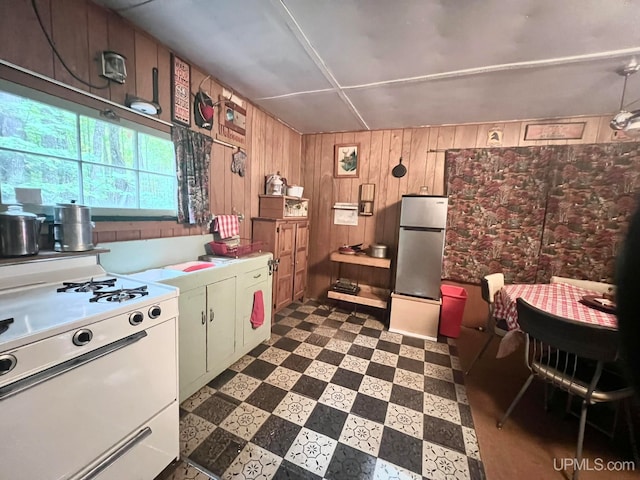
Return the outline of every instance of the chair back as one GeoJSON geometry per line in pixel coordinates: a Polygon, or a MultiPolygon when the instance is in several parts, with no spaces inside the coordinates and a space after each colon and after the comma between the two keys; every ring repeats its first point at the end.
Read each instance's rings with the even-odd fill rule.
{"type": "Polygon", "coordinates": [[[484,276],[481,280],[481,291],[482,297],[488,304],[492,305],[494,301],[495,294],[504,286],[504,273],[495,273],[484,276]]]}
{"type": "Polygon", "coordinates": [[[607,328],[574,321],[548,313],[533,306],[521,298],[517,298],[518,322],[521,330],[532,338],[541,342],[546,345],[583,358],[606,362],[610,362],[616,360],[618,356],[618,335],[617,331],[607,328]]]}

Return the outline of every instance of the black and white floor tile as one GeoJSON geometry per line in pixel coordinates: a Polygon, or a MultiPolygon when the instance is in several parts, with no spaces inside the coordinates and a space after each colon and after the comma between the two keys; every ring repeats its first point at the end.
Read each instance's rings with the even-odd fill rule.
{"type": "Polygon", "coordinates": [[[455,344],[452,340],[436,343],[388,332],[381,321],[369,315],[330,308],[313,302],[291,305],[276,316],[272,337],[237,362],[181,405],[180,443],[182,459],[172,473],[165,472],[163,480],[207,480],[211,474],[223,479],[253,480],[294,479],[440,480],[485,479],[484,472],[455,344]]]}

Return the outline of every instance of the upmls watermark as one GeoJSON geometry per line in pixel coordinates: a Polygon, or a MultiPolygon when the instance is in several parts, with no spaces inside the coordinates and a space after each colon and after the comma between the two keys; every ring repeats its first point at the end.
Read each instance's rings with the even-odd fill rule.
{"type": "Polygon", "coordinates": [[[634,461],[606,461],[601,458],[590,459],[588,458],[584,458],[579,461],[575,458],[553,458],[553,466],[554,470],[559,471],[567,470],[569,469],[583,471],[611,471],[636,471],[636,466],[634,461]]]}

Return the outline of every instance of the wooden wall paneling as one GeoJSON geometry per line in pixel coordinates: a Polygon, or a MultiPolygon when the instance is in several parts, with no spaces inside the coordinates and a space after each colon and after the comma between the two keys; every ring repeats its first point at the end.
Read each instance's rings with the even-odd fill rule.
{"type": "Polygon", "coordinates": [[[136,60],[135,65],[135,85],[130,84],[127,93],[148,101],[153,99],[153,77],[152,72],[153,68],[157,68],[158,60],[158,53],[157,44],[145,34],[136,30],[134,34],[135,44],[135,56],[136,60]]]}
{"type": "MultiPolygon", "coordinates": [[[[384,224],[386,216],[387,200],[387,192],[389,179],[393,177],[391,173],[393,166],[392,161],[390,161],[389,153],[391,140],[391,130],[384,130],[382,133],[382,142],[380,152],[380,164],[381,168],[380,187],[376,211],[376,225],[374,239],[374,243],[382,243],[384,235],[384,224]]],[[[394,162],[397,163],[397,157],[394,162]]]]}
{"type": "MultiPolygon", "coordinates": [[[[387,178],[387,198],[386,207],[387,213],[384,220],[384,227],[382,239],[382,243],[389,246],[389,248],[394,249],[395,234],[399,213],[399,199],[400,181],[405,177],[397,178],[390,174],[387,178]]],[[[391,132],[389,156],[391,162],[398,160],[402,156],[403,140],[403,130],[394,130],[391,132]]]]}
{"type": "MultiPolygon", "coordinates": [[[[20,66],[53,78],[54,74],[53,60],[54,55],[38,23],[30,1],[22,0],[4,0],[2,4],[5,14],[0,15],[0,58],[20,66]]],[[[36,4],[46,30],[51,34],[51,6],[49,0],[38,0],[36,4]]]]}
{"type": "Polygon", "coordinates": [[[158,91],[159,103],[162,109],[162,111],[159,118],[164,121],[171,122],[171,70],[170,53],[168,49],[162,45],[157,45],[157,52],[158,84],[158,91]]]}
{"type": "Polygon", "coordinates": [[[334,189],[333,166],[335,138],[335,134],[327,134],[321,136],[320,163],[319,171],[320,181],[318,189],[318,215],[316,221],[317,227],[314,240],[319,249],[319,253],[316,259],[316,264],[312,266],[311,271],[316,277],[310,295],[317,298],[324,297],[330,284],[331,268],[329,260],[329,254],[334,246],[329,243],[333,224],[333,214],[332,207],[334,199],[334,189]]]}
{"type": "Polygon", "coordinates": [[[218,177],[224,184],[224,205],[221,213],[226,214],[232,214],[233,203],[232,178],[235,175],[230,171],[231,155],[231,148],[222,146],[221,152],[222,162],[222,166],[219,165],[220,170],[216,172],[218,177]]]}
{"type": "Polygon", "coordinates": [[[502,146],[505,147],[519,146],[521,127],[521,122],[508,122],[503,125],[503,139],[502,146]]]}
{"type": "Polygon", "coordinates": [[[302,165],[301,161],[302,157],[302,136],[296,132],[285,127],[285,132],[287,132],[289,139],[289,156],[291,164],[291,167],[294,173],[294,183],[298,185],[302,185],[302,165]]]}
{"type": "Polygon", "coordinates": [[[272,118],[271,121],[273,125],[273,146],[272,161],[276,171],[280,171],[282,176],[288,179],[287,175],[290,173],[288,167],[289,167],[284,161],[284,147],[283,143],[284,131],[283,125],[278,121],[272,118]]]}
{"type": "Polygon", "coordinates": [[[286,174],[287,181],[289,185],[294,184],[298,175],[293,166],[289,148],[290,145],[289,140],[289,136],[286,127],[281,122],[277,121],[279,136],[281,140],[281,151],[280,155],[283,168],[286,174]]]}
{"type": "Polygon", "coordinates": [[[278,171],[278,167],[274,161],[274,119],[268,116],[265,116],[265,138],[271,141],[265,141],[264,158],[265,171],[265,175],[269,175],[274,174],[278,171]]]}
{"type": "Polygon", "coordinates": [[[254,204],[257,205],[258,193],[255,189],[254,180],[252,173],[251,155],[253,143],[253,120],[254,108],[248,104],[246,122],[246,148],[242,149],[247,156],[245,162],[245,176],[242,177],[244,186],[244,210],[241,212],[244,216],[244,222],[242,225],[242,234],[243,238],[252,239],[252,231],[251,218],[253,215],[254,204]]]}
{"type": "MultiPolygon", "coordinates": [[[[412,155],[412,145],[413,133],[415,129],[404,129],[403,132],[402,150],[401,155],[403,159],[411,159],[412,155]]],[[[399,185],[398,200],[401,201],[402,195],[409,193],[409,177],[410,176],[406,175],[400,179],[399,185]]]]}
{"type": "Polygon", "coordinates": [[[422,185],[428,185],[431,193],[431,179],[427,177],[429,139],[434,128],[419,128],[414,130],[412,134],[410,156],[407,163],[408,172],[407,177],[407,187],[408,193],[417,193],[422,185]]]}
{"type": "Polygon", "coordinates": [[[582,121],[586,123],[583,132],[582,139],[572,140],[567,140],[566,144],[584,144],[595,143],[597,140],[600,117],[584,117],[582,118],[574,118],[573,121],[578,122],[582,121]]]}
{"type": "Polygon", "coordinates": [[[106,86],[106,88],[89,88],[90,92],[105,98],[109,98],[110,81],[100,76],[101,68],[101,52],[108,50],[108,39],[107,16],[106,10],[91,2],[87,2],[87,44],[88,79],[91,84],[98,86],[106,86]]]}
{"type": "Polygon", "coordinates": [[[307,296],[318,298],[318,293],[312,293],[314,286],[309,284],[310,279],[318,277],[313,273],[318,269],[321,253],[318,238],[320,234],[321,227],[319,219],[319,211],[320,195],[319,188],[322,175],[321,172],[322,165],[321,161],[322,135],[306,135],[302,137],[303,147],[303,157],[302,161],[304,194],[305,197],[310,199],[310,208],[308,213],[309,223],[308,279],[307,284],[308,285],[307,296]]]}
{"type": "MultiPolygon", "coordinates": [[[[89,79],[89,68],[95,66],[88,64],[87,8],[86,3],[75,0],[55,0],[55,7],[51,9],[52,39],[60,55],[69,69],[78,77],[87,83],[89,79]],[[74,25],[74,28],[69,28],[69,25],[74,25]]],[[[59,59],[54,56],[54,78],[69,85],[85,90],[89,90],[88,86],[74,78],[63,66],[59,59]]],[[[104,79],[99,83],[105,83],[104,79]]]]}
{"type": "Polygon", "coordinates": [[[210,162],[210,180],[209,184],[210,198],[210,208],[212,213],[217,215],[225,213],[224,209],[225,205],[225,187],[224,176],[222,173],[224,162],[224,153],[225,147],[214,143],[212,147],[210,162]]]}
{"type": "Polygon", "coordinates": [[[443,195],[445,192],[444,178],[445,172],[445,154],[444,150],[453,148],[453,145],[455,133],[455,127],[448,126],[450,127],[440,127],[438,132],[437,141],[437,150],[435,158],[435,163],[436,167],[434,172],[433,183],[433,194],[438,195],[443,195]]]}
{"type": "Polygon", "coordinates": [[[455,127],[455,131],[454,138],[453,148],[475,148],[477,141],[478,125],[461,125],[455,127]]]}
{"type": "Polygon", "coordinates": [[[475,148],[487,148],[488,133],[489,129],[495,127],[499,127],[504,129],[504,124],[493,123],[495,124],[485,124],[477,125],[477,129],[475,143],[475,148]]]}
{"type": "Polygon", "coordinates": [[[109,12],[107,17],[109,50],[114,51],[126,57],[127,73],[125,84],[120,84],[116,82],[110,82],[110,100],[124,106],[126,93],[136,85],[136,75],[135,62],[136,64],[135,49],[134,31],[131,26],[115,13],[109,12]]]}

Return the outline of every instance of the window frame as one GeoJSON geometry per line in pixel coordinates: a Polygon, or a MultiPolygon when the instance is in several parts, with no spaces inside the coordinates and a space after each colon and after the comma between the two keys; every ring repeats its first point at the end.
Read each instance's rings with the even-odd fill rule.
{"type": "MultiPolygon", "coordinates": [[[[77,162],[79,167],[80,191],[83,191],[82,165],[100,165],[109,168],[109,166],[82,159],[81,135],[80,124],[83,116],[133,130],[135,134],[134,147],[136,156],[140,155],[137,147],[139,147],[138,134],[144,134],[171,141],[170,124],[150,118],[160,124],[158,128],[153,128],[146,123],[139,123],[121,115],[120,106],[111,102],[105,102],[102,110],[98,109],[99,105],[90,106],[59,96],[55,94],[15,82],[0,74],[0,90],[71,112],[76,115],[76,125],[78,140],[78,158],[72,158],[34,152],[4,148],[0,149],[6,151],[17,151],[40,157],[51,157],[69,161],[77,162]],[[108,118],[103,114],[109,110],[115,114],[115,119],[108,118]],[[119,107],[115,112],[111,105],[119,107]]],[[[92,211],[92,217],[96,220],[121,221],[156,220],[177,220],[177,167],[174,150],[174,209],[156,209],[101,207],[90,206],[92,211]]],[[[37,205],[29,204],[28,210],[52,216],[55,205],[45,204],[37,205]]],[[[130,171],[135,171],[138,185],[136,195],[139,203],[140,197],[140,173],[150,173],[170,177],[170,175],[140,169],[139,162],[135,169],[122,167],[130,171]]],[[[88,100],[99,98],[63,84],[41,77],[54,87],[58,85],[67,90],[71,90],[86,96],[88,100]]],[[[58,203],[66,203],[70,200],[60,199],[58,203]]]]}

